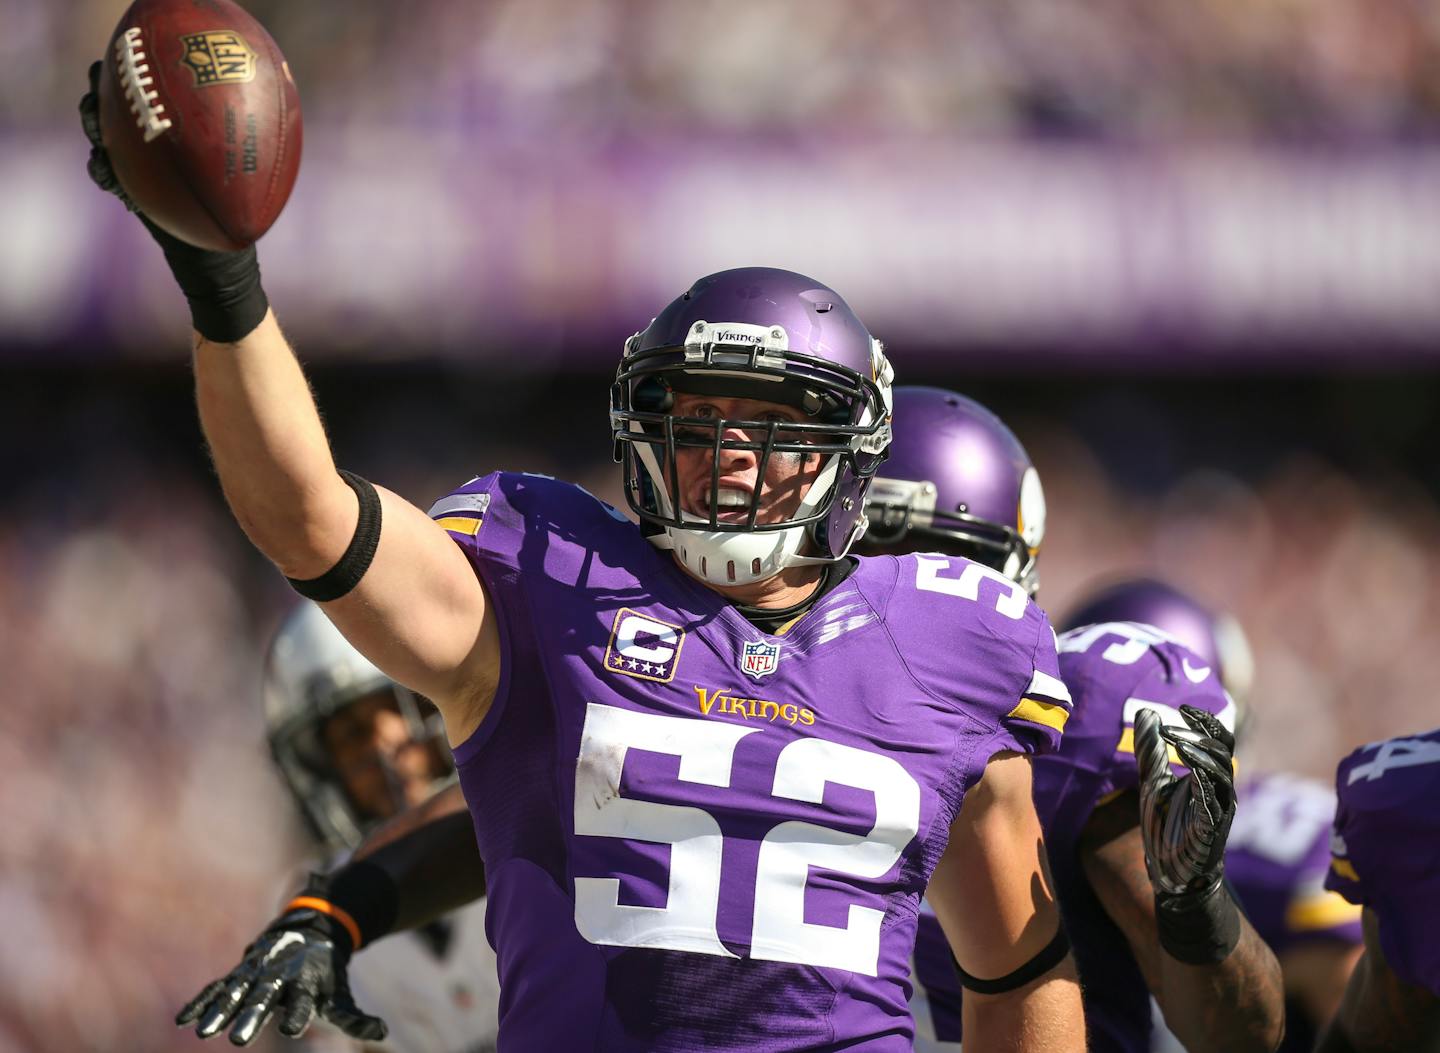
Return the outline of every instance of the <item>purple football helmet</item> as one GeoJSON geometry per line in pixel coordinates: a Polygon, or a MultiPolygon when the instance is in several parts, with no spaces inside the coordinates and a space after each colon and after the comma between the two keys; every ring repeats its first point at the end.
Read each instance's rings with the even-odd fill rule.
{"type": "Polygon", "coordinates": [[[973,400],[940,388],[900,387],[894,391],[895,425],[890,454],[871,487],[868,506],[869,528],[865,541],[867,550],[924,550],[927,546],[962,555],[1000,571],[1034,595],[1039,585],[1037,561],[1045,529],[1045,502],[1039,476],[1021,443],[997,416],[973,400]]]}
{"type": "Polygon", "coordinates": [[[1218,671],[1223,686],[1242,711],[1253,679],[1254,667],[1252,653],[1244,631],[1234,617],[1223,613],[1217,614],[1178,589],[1159,580],[1140,578],[1113,584],[1093,593],[1063,620],[1060,631],[1065,632],[1082,626],[1112,622],[1139,623],[1157,628],[1188,648],[1218,671]]]}
{"type": "Polygon", "coordinates": [[[733,585],[763,580],[792,565],[832,562],[843,557],[864,529],[863,507],[866,490],[889,445],[892,371],[883,350],[837,293],[809,277],[772,268],[739,268],[703,277],[628,341],[612,391],[611,422],[617,458],[624,466],[627,501],[655,545],[674,550],[689,571],[712,584],[733,585]],[[718,495],[721,451],[753,451],[761,480],[773,454],[820,454],[820,472],[793,516],[779,523],[758,524],[762,488],[751,494],[745,521],[721,521],[718,495]],[[779,402],[803,410],[805,421],[748,421],[677,417],[672,413],[676,392],[779,402]],[[680,508],[676,450],[683,448],[710,449],[714,455],[710,515],[695,515],[680,508]],[[733,429],[742,429],[749,438],[725,438],[733,429]]]}

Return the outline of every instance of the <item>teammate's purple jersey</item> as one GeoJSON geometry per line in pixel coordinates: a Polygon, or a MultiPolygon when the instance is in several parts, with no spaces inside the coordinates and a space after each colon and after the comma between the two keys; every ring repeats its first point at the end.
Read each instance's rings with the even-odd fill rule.
{"type": "MultiPolygon", "coordinates": [[[[1035,759],[1033,796],[1044,830],[1049,860],[1081,980],[1091,1051],[1148,1051],[1151,1022],[1148,990],[1122,931],[1110,920],[1081,869],[1078,854],[1080,836],[1096,806],[1139,784],[1134,755],[1133,722],[1139,708],[1157,709],[1166,724],[1184,726],[1178,708],[1186,703],[1216,714],[1227,727],[1233,728],[1234,708],[1215,674],[1199,657],[1157,629],[1133,623],[1109,623],[1075,628],[1059,638],[1061,672],[1074,703],[1059,752],[1035,759]]],[[[922,947],[934,945],[922,935],[916,950],[916,982],[924,986],[931,1005],[914,1011],[921,1024],[916,1050],[934,1049],[922,1021],[933,1018],[936,1037],[945,1038],[942,1029],[958,1028],[959,985],[953,973],[942,974],[929,954],[922,957],[922,947]],[[948,990],[935,991],[926,977],[928,973],[949,984],[948,990]]]]}
{"type": "Polygon", "coordinates": [[[1362,745],[1339,763],[1336,779],[1338,803],[1332,840],[1333,859],[1325,884],[1351,902],[1370,907],[1377,915],[1380,944],[1389,965],[1402,980],[1440,994],[1440,858],[1440,731],[1362,745]]]}
{"type": "Polygon", "coordinates": [[[1237,790],[1237,811],[1226,843],[1226,874],[1256,931],[1277,955],[1298,944],[1322,940],[1361,943],[1359,909],[1324,887],[1330,863],[1330,831],[1336,809],[1336,797],[1327,786],[1309,779],[1282,773],[1266,773],[1242,780],[1237,790]]]}
{"type": "Polygon", "coordinates": [[[975,563],[935,556],[869,558],[783,634],[767,635],[646,541],[632,523],[579,488],[541,477],[500,473],[474,480],[430,510],[467,553],[498,612],[503,654],[502,677],[492,710],[455,756],[487,869],[490,927],[501,978],[500,1047],[519,1050],[910,1049],[907,969],[918,903],[962,799],[994,752],[1053,750],[1069,708],[1047,619],[1017,587],[975,563]]]}
{"type": "MultiPolygon", "coordinates": [[[[1298,945],[1320,941],[1353,945],[1361,942],[1359,909],[1323,886],[1330,862],[1330,830],[1336,807],[1335,794],[1323,784],[1293,775],[1270,772],[1242,780],[1237,789],[1237,811],[1226,843],[1225,874],[1256,931],[1278,956],[1298,945]]],[[[1298,1053],[1312,1049],[1319,1030],[1327,1021],[1313,1019],[1304,1003],[1287,1000],[1285,1037],[1278,1053],[1298,1053]]]]}

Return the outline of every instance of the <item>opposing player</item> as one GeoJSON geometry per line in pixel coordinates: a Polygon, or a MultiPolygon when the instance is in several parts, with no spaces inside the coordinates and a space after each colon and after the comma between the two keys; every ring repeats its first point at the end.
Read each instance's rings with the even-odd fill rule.
{"type": "Polygon", "coordinates": [[[1342,760],[1336,772],[1338,803],[1332,840],[1333,858],[1326,886],[1363,907],[1364,951],[1350,979],[1337,1014],[1317,1046],[1318,1053],[1430,1053],[1440,1050],[1440,926],[1435,905],[1440,895],[1440,735],[1440,730],[1363,745],[1342,760]]]}
{"type": "MultiPolygon", "coordinates": [[[[1158,999],[1172,1027],[1194,1051],[1272,1050],[1281,1037],[1283,1005],[1275,959],[1237,909],[1222,881],[1222,853],[1234,806],[1231,759],[1234,707],[1222,687],[1210,623],[1208,653],[1189,650],[1166,632],[1131,623],[1107,596],[1106,605],[1079,612],[1060,641],[1062,674],[1076,703],[1059,752],[1035,761],[1035,797],[1080,972],[1092,1050],[1146,1051],[1151,1029],[1149,990],[1158,999]],[[1166,741],[1193,772],[1177,781],[1167,761],[1166,741]]],[[[1038,586],[1037,560],[1046,522],[1040,479],[1022,446],[998,418],[969,399],[936,389],[901,389],[896,398],[897,433],[892,454],[871,494],[872,531],[865,543],[966,554],[1034,591],[1038,586]]],[[[960,1039],[961,989],[937,926],[922,919],[915,953],[917,1049],[951,1049],[960,1039]]]]}
{"type": "MultiPolygon", "coordinates": [[[[375,665],[441,710],[484,860],[501,985],[500,1044],[516,1049],[905,1049],[911,1043],[905,984],[917,904],[927,883],[957,959],[996,993],[966,1002],[966,1027],[981,1048],[1081,1049],[1079,996],[1047,878],[1027,755],[1054,749],[1069,708],[1046,616],[1012,582],[964,560],[941,557],[849,559],[869,482],[889,446],[891,369],[882,349],[836,292],[802,275],[757,267],[700,279],[627,342],[612,393],[612,437],[625,463],[627,498],[642,528],[572,485],[505,472],[474,479],[425,512],[335,466],[308,386],[261,289],[255,253],[205,253],[156,234],[192,310],[197,404],[223,489],[245,532],[375,665]]],[[[228,997],[224,1011],[266,1018],[288,988],[270,982],[228,997]]],[[[98,142],[91,167],[100,184],[116,190],[98,142]]],[[[281,1032],[292,1033],[304,1012],[280,1004],[281,1032]]]]}
{"type": "MultiPolygon", "coordinates": [[[[435,709],[386,677],[345,641],[316,605],[305,600],[286,618],[271,644],[266,662],[264,697],[268,738],[278,769],[323,854],[309,883],[247,951],[246,958],[229,977],[210,985],[179,1014],[180,1024],[195,1024],[201,1035],[214,1033],[233,987],[256,979],[284,940],[306,950],[291,963],[309,966],[293,980],[318,998],[328,984],[323,1013],[341,1030],[361,1038],[380,1038],[382,1017],[394,1047],[415,1053],[474,1053],[495,1047],[498,993],[495,959],[484,932],[484,878],[462,800],[436,794],[455,774],[435,709]],[[368,833],[367,851],[405,852],[398,830],[380,825],[404,812],[406,824],[421,818],[470,841],[472,852],[433,862],[414,879],[434,883],[433,896],[463,880],[477,902],[437,916],[406,934],[379,943],[345,969],[359,941],[350,931],[359,924],[346,911],[325,913],[319,904],[345,897],[345,882],[354,887],[374,865],[361,859],[340,873],[341,890],[332,892],[335,877],[319,873],[354,852],[368,833]]],[[[244,1039],[258,1033],[260,1021],[255,1015],[234,1021],[232,1035],[244,1039]]],[[[342,1048],[336,1032],[311,1032],[314,1049],[342,1048]]]]}

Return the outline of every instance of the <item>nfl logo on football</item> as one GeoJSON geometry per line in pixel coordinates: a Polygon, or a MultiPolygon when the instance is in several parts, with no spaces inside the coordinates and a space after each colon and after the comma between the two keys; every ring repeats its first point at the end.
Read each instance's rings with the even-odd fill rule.
{"type": "Polygon", "coordinates": [[[777,668],[780,649],[779,644],[764,642],[747,642],[743,644],[740,665],[742,672],[757,680],[773,673],[777,668]]]}

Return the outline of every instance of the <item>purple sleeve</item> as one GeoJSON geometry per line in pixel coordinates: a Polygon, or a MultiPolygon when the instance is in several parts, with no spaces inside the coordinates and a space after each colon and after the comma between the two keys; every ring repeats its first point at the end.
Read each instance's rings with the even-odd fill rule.
{"type": "Polygon", "coordinates": [[[1032,602],[1023,614],[1026,629],[1018,638],[1032,641],[1024,658],[1028,679],[1013,707],[1001,717],[1000,726],[1020,751],[1034,755],[1053,753],[1059,749],[1063,732],[1072,712],[1071,696],[1061,676],[1055,635],[1044,611],[1032,602]]]}
{"type": "Polygon", "coordinates": [[[524,531],[524,515],[511,501],[514,488],[505,484],[515,478],[504,473],[492,473],[471,480],[431,506],[428,515],[445,529],[482,574],[486,566],[516,568],[518,561],[518,550],[524,531]]]}
{"type": "Polygon", "coordinates": [[[1331,843],[1332,861],[1325,885],[1350,901],[1372,908],[1378,917],[1380,942],[1389,965],[1400,978],[1440,995],[1440,859],[1440,812],[1435,803],[1440,797],[1440,729],[1423,735],[1369,744],[1353,752],[1338,765],[1336,787],[1339,801],[1331,843]]]}

